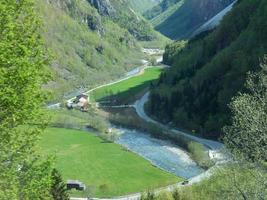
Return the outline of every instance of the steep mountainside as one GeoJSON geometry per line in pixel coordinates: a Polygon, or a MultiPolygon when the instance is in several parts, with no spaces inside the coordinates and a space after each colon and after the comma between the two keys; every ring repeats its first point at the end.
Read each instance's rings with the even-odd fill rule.
{"type": "Polygon", "coordinates": [[[128,1],[129,0],[119,0],[121,1],[115,0],[88,0],[91,5],[92,6],[96,8],[101,16],[105,16],[107,17],[120,26],[127,29],[136,39],[143,41],[149,41],[153,40],[158,39],[159,35],[154,31],[153,27],[136,12],[132,10],[128,1]]]}
{"type": "Polygon", "coordinates": [[[161,2],[163,0],[128,0],[128,1],[130,4],[131,8],[135,10],[137,12],[141,13],[141,14],[155,6],[161,2]]]}
{"type": "Polygon", "coordinates": [[[165,40],[149,26],[145,29],[141,29],[147,22],[141,19],[129,9],[127,4],[121,3],[120,5],[115,1],[103,0],[105,1],[91,0],[86,1],[76,0],[39,0],[38,5],[44,24],[44,35],[46,44],[51,51],[54,58],[53,60],[52,71],[54,75],[54,81],[49,83],[47,87],[53,90],[54,98],[59,99],[63,96],[74,95],[69,92],[79,92],[98,84],[109,81],[120,76],[132,67],[142,58],[141,48],[138,43],[138,40],[165,40]],[[123,21],[119,20],[124,15],[123,21]]]}
{"type": "Polygon", "coordinates": [[[202,25],[195,31],[192,33],[191,37],[193,37],[203,32],[211,30],[215,28],[219,25],[221,21],[228,12],[230,12],[237,1],[238,0],[235,0],[235,1],[221,11],[213,17],[208,21],[202,25]]]}
{"type": "Polygon", "coordinates": [[[155,28],[163,34],[168,37],[174,39],[180,39],[187,38],[198,28],[234,1],[232,0],[172,0],[165,0],[161,2],[161,3],[145,13],[144,16],[148,19],[150,19],[155,28]]]}
{"type": "Polygon", "coordinates": [[[164,58],[164,62],[172,66],[167,72],[162,75],[158,84],[153,90],[150,97],[150,102],[147,107],[149,112],[160,119],[166,122],[172,121],[176,126],[196,131],[206,137],[217,138],[221,136],[221,127],[228,123],[230,115],[228,105],[232,97],[236,95],[238,91],[243,89],[247,72],[259,69],[259,61],[267,52],[267,1],[263,0],[239,0],[232,10],[223,20],[218,28],[212,32],[201,34],[187,43],[184,47],[178,42],[168,46],[164,58]]]}
{"type": "Polygon", "coordinates": [[[144,13],[144,17],[150,20],[151,20],[156,17],[163,13],[172,7],[176,4],[182,0],[164,0],[162,1],[149,10],[148,10],[144,13]]]}

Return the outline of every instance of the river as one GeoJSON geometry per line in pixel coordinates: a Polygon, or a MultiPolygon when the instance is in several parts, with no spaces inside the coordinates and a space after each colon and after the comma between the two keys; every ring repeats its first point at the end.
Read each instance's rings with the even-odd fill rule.
{"type": "Polygon", "coordinates": [[[117,128],[120,134],[119,139],[115,142],[125,147],[131,151],[136,153],[144,158],[148,160],[157,167],[174,174],[177,176],[187,179],[194,177],[204,172],[204,170],[199,167],[190,157],[187,153],[175,145],[171,144],[171,142],[161,140],[153,138],[146,134],[139,131],[126,129],[122,128],[117,128]]]}

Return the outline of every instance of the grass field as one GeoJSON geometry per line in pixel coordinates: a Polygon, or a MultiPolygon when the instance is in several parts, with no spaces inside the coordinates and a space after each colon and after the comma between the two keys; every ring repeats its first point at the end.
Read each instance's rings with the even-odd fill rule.
{"type": "Polygon", "coordinates": [[[108,143],[96,136],[92,135],[87,132],[66,129],[52,128],[48,128],[45,132],[40,143],[41,149],[43,154],[46,155],[52,154],[56,155],[56,166],[61,172],[65,180],[70,179],[79,180],[83,182],[87,185],[88,190],[84,192],[76,192],[71,195],[78,196],[85,196],[89,194],[99,197],[108,197],[129,194],[163,186],[180,181],[181,179],[175,176],[165,172],[153,166],[147,161],[140,157],[126,150],[122,147],[113,143],[108,143]]]}
{"type": "Polygon", "coordinates": [[[154,67],[156,68],[150,68],[146,69],[142,75],[136,76],[112,85],[100,88],[92,92],[90,96],[93,100],[97,101],[102,100],[106,97],[111,96],[115,96],[116,94],[116,98],[125,98],[133,94],[135,94],[142,90],[150,85],[151,82],[157,80],[159,77],[162,71],[162,69],[158,68],[154,67]]]}

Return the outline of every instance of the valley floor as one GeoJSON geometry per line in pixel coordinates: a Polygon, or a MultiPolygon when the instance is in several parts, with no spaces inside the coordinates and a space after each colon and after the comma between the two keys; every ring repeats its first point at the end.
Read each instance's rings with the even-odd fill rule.
{"type": "Polygon", "coordinates": [[[86,184],[87,188],[86,192],[72,192],[72,196],[84,196],[109,197],[129,194],[142,191],[144,192],[148,190],[148,189],[157,188],[175,183],[183,180],[182,179],[153,166],[150,162],[129,151],[125,148],[121,146],[104,140],[88,132],[58,128],[48,128],[44,134],[40,144],[43,155],[48,155],[55,154],[56,158],[56,166],[62,173],[65,180],[79,180],[86,184]]]}

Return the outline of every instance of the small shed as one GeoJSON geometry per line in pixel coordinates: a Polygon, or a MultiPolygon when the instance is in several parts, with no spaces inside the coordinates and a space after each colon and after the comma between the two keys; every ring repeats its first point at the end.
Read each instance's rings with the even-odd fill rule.
{"type": "Polygon", "coordinates": [[[81,182],[77,180],[68,180],[67,183],[67,188],[68,190],[75,189],[81,191],[85,191],[86,189],[85,183],[84,185],[82,182],[81,182]]]}

